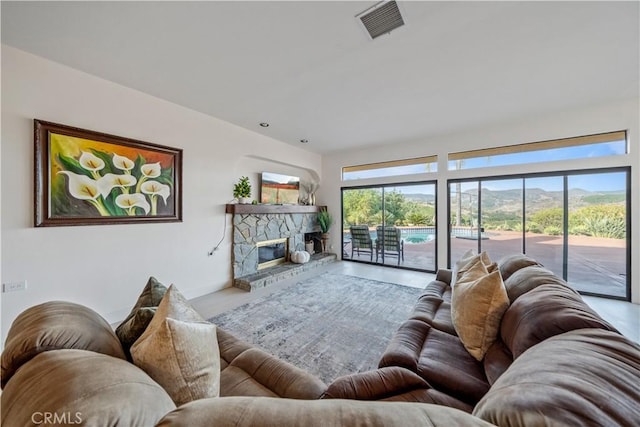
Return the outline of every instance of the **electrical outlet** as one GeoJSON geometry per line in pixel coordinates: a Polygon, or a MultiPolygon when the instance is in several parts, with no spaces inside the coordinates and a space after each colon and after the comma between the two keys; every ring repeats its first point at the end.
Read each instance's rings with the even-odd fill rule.
{"type": "Polygon", "coordinates": [[[5,293],[9,292],[22,291],[27,289],[27,280],[22,280],[24,281],[3,283],[2,286],[2,292],[5,293]]]}

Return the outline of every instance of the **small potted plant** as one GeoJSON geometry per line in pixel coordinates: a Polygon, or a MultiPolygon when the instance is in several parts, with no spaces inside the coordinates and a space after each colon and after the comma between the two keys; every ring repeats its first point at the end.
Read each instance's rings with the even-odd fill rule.
{"type": "Polygon", "coordinates": [[[234,198],[238,199],[238,202],[242,204],[247,204],[251,203],[251,185],[248,177],[244,176],[239,179],[239,180],[234,186],[233,190],[233,194],[234,198]]]}
{"type": "Polygon", "coordinates": [[[326,208],[319,211],[317,215],[318,222],[322,233],[321,240],[322,238],[323,252],[327,252],[327,240],[330,238],[328,233],[332,224],[333,220],[331,215],[326,208]]]}

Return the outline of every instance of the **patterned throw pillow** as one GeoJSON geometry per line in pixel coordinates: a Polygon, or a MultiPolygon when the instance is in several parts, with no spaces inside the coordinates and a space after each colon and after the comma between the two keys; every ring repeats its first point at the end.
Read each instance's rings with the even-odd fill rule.
{"type": "Polygon", "coordinates": [[[167,288],[153,277],[150,277],[146,285],[128,316],[123,321],[116,329],[116,333],[129,360],[131,360],[130,353],[130,347],[142,334],[152,319],[159,304],[166,292],[167,288]]]}

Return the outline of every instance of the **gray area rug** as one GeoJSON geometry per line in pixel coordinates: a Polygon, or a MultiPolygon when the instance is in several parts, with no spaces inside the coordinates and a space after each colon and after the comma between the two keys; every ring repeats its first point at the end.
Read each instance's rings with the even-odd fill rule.
{"type": "Polygon", "coordinates": [[[351,276],[331,273],[325,273],[271,295],[257,300],[216,316],[208,320],[238,338],[252,344],[317,376],[327,384],[340,376],[375,369],[390,339],[402,322],[406,321],[423,290],[351,276]]]}

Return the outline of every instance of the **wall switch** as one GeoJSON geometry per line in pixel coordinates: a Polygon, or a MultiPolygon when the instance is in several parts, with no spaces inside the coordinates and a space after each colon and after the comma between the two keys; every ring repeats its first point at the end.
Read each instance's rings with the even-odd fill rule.
{"type": "Polygon", "coordinates": [[[19,291],[26,290],[27,288],[27,280],[22,280],[24,281],[3,283],[2,286],[2,291],[3,293],[19,291]]]}

